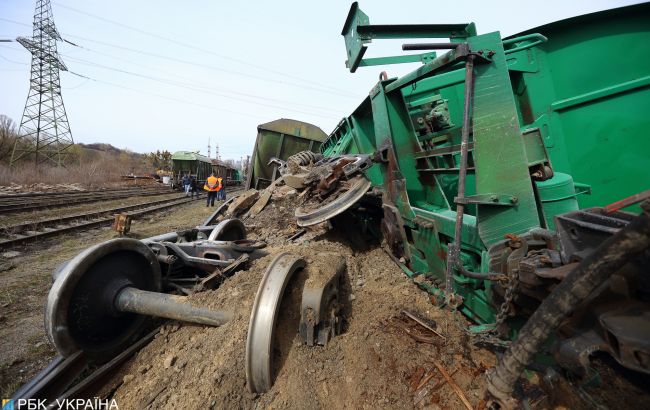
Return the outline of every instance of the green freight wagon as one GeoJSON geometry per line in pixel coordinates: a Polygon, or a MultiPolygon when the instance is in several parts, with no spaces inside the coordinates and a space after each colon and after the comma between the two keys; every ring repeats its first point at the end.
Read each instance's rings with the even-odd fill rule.
{"type": "Polygon", "coordinates": [[[215,176],[223,178],[226,185],[242,185],[241,176],[239,170],[234,168],[230,165],[225,162],[216,159],[212,159],[212,169],[215,174],[215,176]]]}
{"type": "Polygon", "coordinates": [[[180,186],[180,181],[184,175],[195,176],[198,184],[202,187],[205,181],[212,171],[212,163],[210,158],[191,151],[178,151],[172,154],[172,186],[180,186]]]}
{"type": "Polygon", "coordinates": [[[271,184],[279,175],[276,166],[267,164],[272,157],[285,160],[290,156],[299,152],[308,150],[318,152],[323,141],[327,138],[327,134],[315,125],[291,119],[281,119],[266,123],[258,126],[258,133],[247,174],[246,188],[252,188],[261,189],[271,184]]]}
{"type": "Polygon", "coordinates": [[[324,156],[366,154],[374,161],[364,172],[373,190],[351,214],[367,232],[380,231],[387,246],[406,274],[429,292],[436,304],[460,311],[477,324],[466,329],[487,343],[508,344],[507,339],[518,337],[491,378],[490,392],[501,399],[511,394],[515,378],[550,334],[555,341],[551,353],[564,368],[586,375],[585,360],[595,349],[609,353],[623,367],[650,374],[650,346],[647,335],[650,324],[647,237],[636,227],[647,223],[650,210],[633,204],[650,195],[650,2],[558,21],[503,39],[498,31],[479,35],[474,24],[371,25],[368,16],[353,3],[342,33],[345,38],[347,66],[352,73],[362,66],[423,62],[421,67],[396,79],[383,72],[357,108],[337,126],[320,148],[324,156]],[[369,43],[383,39],[404,39],[403,50],[425,53],[363,59],[369,43]],[[609,278],[612,288],[606,288],[602,278],[609,278]],[[564,313],[573,310],[575,315],[565,320],[564,313]],[[618,257],[618,265],[606,265],[618,257]],[[596,295],[587,296],[599,285],[596,295]]]}

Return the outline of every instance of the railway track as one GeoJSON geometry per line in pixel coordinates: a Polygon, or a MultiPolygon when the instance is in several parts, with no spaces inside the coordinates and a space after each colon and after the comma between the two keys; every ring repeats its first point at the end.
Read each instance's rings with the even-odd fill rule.
{"type": "Polygon", "coordinates": [[[104,382],[112,376],[117,368],[153,339],[160,329],[156,328],[148,334],[144,336],[108,362],[100,366],[93,366],[88,358],[80,350],[65,358],[59,355],[54,358],[47,367],[40,372],[31,380],[15,392],[13,396],[17,399],[47,399],[50,404],[47,408],[51,409],[55,408],[56,400],[63,402],[69,399],[95,396],[100,390],[104,382]],[[80,380],[79,379],[83,373],[88,374],[80,380]],[[79,381],[74,383],[75,379],[79,381]]]}
{"type": "Polygon", "coordinates": [[[134,217],[174,207],[191,201],[191,199],[183,197],[151,201],[143,203],[90,212],[83,213],[61,217],[28,222],[2,227],[0,233],[0,249],[6,248],[40,239],[74,231],[78,231],[101,226],[110,225],[114,219],[114,215],[118,213],[127,212],[134,217]]]}
{"type": "MultiPolygon", "coordinates": [[[[13,394],[14,399],[47,399],[49,404],[46,408],[56,408],[55,400],[63,401],[69,399],[95,397],[120,366],[152,340],[160,330],[155,327],[109,361],[100,365],[95,364],[81,351],[77,351],[66,357],[57,354],[47,366],[13,394]]],[[[150,205],[129,213],[133,215],[139,215],[193,201],[184,197],[112,209],[91,213],[73,215],[66,217],[19,224],[4,228],[5,234],[11,229],[22,234],[14,234],[13,238],[0,237],[0,248],[46,236],[108,224],[113,221],[112,214],[150,205]],[[40,229],[37,233],[31,229],[40,229]],[[71,224],[63,227],[62,224],[71,224]]],[[[228,192],[229,200],[219,205],[206,223],[213,223],[209,220],[226,208],[244,189],[239,188],[228,192]]],[[[201,199],[206,200],[204,195],[201,199]]]]}
{"type": "Polygon", "coordinates": [[[138,196],[146,197],[166,194],[173,192],[168,188],[164,187],[146,188],[137,187],[139,188],[130,188],[110,190],[84,191],[70,191],[50,193],[39,193],[8,195],[0,195],[0,214],[20,212],[36,210],[46,208],[52,208],[65,207],[80,204],[87,203],[138,196]]]}

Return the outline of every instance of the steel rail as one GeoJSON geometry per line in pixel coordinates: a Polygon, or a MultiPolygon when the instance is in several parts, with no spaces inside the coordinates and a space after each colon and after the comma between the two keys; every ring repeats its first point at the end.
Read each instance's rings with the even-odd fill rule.
{"type": "MultiPolygon", "coordinates": [[[[173,198],[120,207],[107,210],[76,215],[69,217],[39,221],[29,224],[22,224],[14,226],[22,230],[26,226],[40,226],[41,231],[22,231],[28,233],[25,235],[19,235],[13,238],[0,239],[0,249],[28,242],[37,239],[59,235],[64,233],[82,230],[110,224],[113,222],[113,214],[128,211],[142,209],[138,211],[130,212],[130,216],[138,216],[172,207],[186,203],[191,202],[189,198],[173,198]],[[71,225],[61,226],[62,221],[79,221],[71,225]]],[[[10,230],[12,226],[5,229],[10,230]]]]}
{"type": "Polygon", "coordinates": [[[4,193],[0,194],[0,200],[11,198],[30,198],[36,196],[57,196],[73,194],[92,192],[111,192],[127,190],[132,189],[140,189],[161,188],[158,186],[145,186],[136,185],[132,186],[129,186],[117,188],[99,188],[92,190],[79,190],[57,191],[47,191],[31,192],[9,193],[4,193]]]}
{"type": "Polygon", "coordinates": [[[135,187],[110,190],[96,190],[76,191],[54,192],[49,193],[45,192],[35,192],[30,194],[10,195],[0,195],[0,204],[29,203],[33,202],[35,198],[41,200],[52,200],[63,199],[71,197],[98,195],[102,195],[119,194],[133,192],[164,191],[171,191],[170,189],[162,186],[156,186],[158,187],[142,188],[133,188],[135,187]]]}
{"type": "Polygon", "coordinates": [[[43,199],[38,197],[28,198],[19,198],[15,200],[4,198],[0,198],[0,213],[4,214],[11,213],[30,211],[46,208],[53,208],[64,207],[86,203],[98,202],[105,200],[125,198],[136,196],[150,196],[163,195],[169,193],[173,193],[173,191],[165,189],[151,189],[145,190],[135,189],[133,190],[114,191],[108,192],[103,191],[89,192],[79,192],[75,194],[70,194],[43,199]]]}

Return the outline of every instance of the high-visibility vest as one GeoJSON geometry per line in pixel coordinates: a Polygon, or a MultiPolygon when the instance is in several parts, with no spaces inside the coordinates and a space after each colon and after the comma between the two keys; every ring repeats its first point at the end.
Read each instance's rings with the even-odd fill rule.
{"type": "Polygon", "coordinates": [[[223,186],[222,179],[223,178],[219,177],[217,178],[218,182],[217,191],[220,191],[221,190],[223,186]]]}
{"type": "Polygon", "coordinates": [[[208,177],[204,186],[204,190],[209,191],[218,191],[219,189],[219,185],[218,180],[215,176],[212,176],[208,177]]]}

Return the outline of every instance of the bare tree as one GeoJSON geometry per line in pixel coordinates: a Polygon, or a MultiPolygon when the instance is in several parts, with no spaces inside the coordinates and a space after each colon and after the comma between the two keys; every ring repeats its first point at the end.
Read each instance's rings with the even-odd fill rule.
{"type": "Polygon", "coordinates": [[[17,127],[14,121],[9,117],[5,115],[0,115],[0,163],[7,163],[10,161],[13,148],[16,141],[18,137],[18,132],[17,127]]]}

